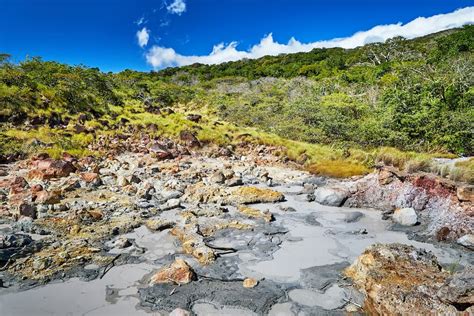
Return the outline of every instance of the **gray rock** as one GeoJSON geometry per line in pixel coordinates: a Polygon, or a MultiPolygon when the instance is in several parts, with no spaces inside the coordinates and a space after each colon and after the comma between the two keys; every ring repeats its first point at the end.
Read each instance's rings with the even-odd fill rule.
{"type": "Polygon", "coordinates": [[[288,212],[295,212],[298,211],[294,208],[290,206],[279,206],[279,208],[281,211],[288,212]]]}
{"type": "Polygon", "coordinates": [[[114,246],[121,249],[127,248],[131,246],[132,246],[132,240],[128,238],[122,237],[121,237],[114,242],[114,246]]]}
{"type": "Polygon", "coordinates": [[[345,222],[350,223],[359,221],[364,215],[363,213],[356,211],[355,212],[351,212],[346,214],[344,220],[345,222]]]}
{"type": "Polygon", "coordinates": [[[474,302],[474,267],[467,267],[466,269],[457,272],[446,280],[445,284],[441,287],[437,294],[437,295],[442,301],[452,305],[456,305],[461,306],[466,305],[472,305],[474,302]]]}
{"type": "Polygon", "coordinates": [[[320,204],[330,206],[342,206],[342,205],[348,197],[350,193],[346,189],[334,187],[332,188],[323,187],[319,188],[315,191],[315,200],[320,204]]]}
{"type": "Polygon", "coordinates": [[[181,206],[181,203],[179,199],[169,199],[167,202],[159,207],[161,211],[171,210],[172,209],[177,208],[181,206]]]}
{"type": "Polygon", "coordinates": [[[315,189],[317,188],[317,185],[316,185],[309,183],[305,183],[303,186],[303,188],[300,193],[303,194],[314,194],[315,189]]]}
{"type": "Polygon", "coordinates": [[[317,290],[322,291],[327,288],[333,283],[337,281],[340,277],[340,275],[344,269],[350,265],[348,262],[342,262],[333,264],[321,266],[316,266],[304,269],[301,270],[301,283],[305,288],[317,290]]]}
{"type": "Polygon", "coordinates": [[[472,250],[474,250],[474,234],[468,234],[461,237],[457,240],[457,243],[463,246],[472,250]]]}
{"type": "Polygon", "coordinates": [[[413,208],[402,208],[395,210],[395,211],[392,217],[394,221],[401,225],[406,226],[412,226],[416,224],[418,220],[416,212],[413,208]]]}
{"type": "Polygon", "coordinates": [[[21,234],[10,234],[6,235],[0,235],[0,262],[2,265],[6,262],[13,256],[26,246],[28,246],[33,243],[32,239],[29,235],[21,234]]]}
{"type": "Polygon", "coordinates": [[[227,186],[231,187],[243,185],[243,182],[241,178],[239,177],[233,177],[233,178],[226,180],[225,183],[227,186]]]}
{"type": "Polygon", "coordinates": [[[29,217],[23,217],[13,224],[13,229],[29,233],[30,232],[32,232],[33,226],[33,219],[29,217]]]}

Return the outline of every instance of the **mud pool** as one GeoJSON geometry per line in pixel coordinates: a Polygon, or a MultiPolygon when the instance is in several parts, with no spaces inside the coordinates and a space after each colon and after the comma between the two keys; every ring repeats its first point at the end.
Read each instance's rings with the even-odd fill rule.
{"type": "MultiPolygon", "coordinates": [[[[149,314],[164,315],[178,307],[189,310],[198,315],[257,315],[262,314],[277,315],[316,314],[328,311],[335,314],[343,313],[348,306],[362,304],[363,296],[350,286],[341,276],[341,272],[368,246],[375,243],[402,243],[432,251],[444,266],[465,266],[473,263],[472,254],[458,249],[421,242],[409,239],[406,231],[393,230],[391,221],[382,220],[381,212],[377,210],[330,207],[307,201],[305,194],[299,194],[303,186],[295,185],[279,185],[271,188],[285,194],[286,201],[272,204],[263,203],[251,205],[261,211],[270,210],[275,220],[269,223],[259,222],[252,230],[223,230],[206,239],[207,243],[218,249],[233,249],[228,252],[223,251],[214,263],[204,267],[188,255],[183,254],[179,242],[169,234],[169,229],[159,232],[151,232],[143,226],[123,236],[133,241],[133,245],[125,249],[114,248],[112,240],[110,253],[117,254],[122,253],[139,254],[141,263],[118,265],[114,267],[103,277],[88,281],[73,278],[63,282],[55,281],[46,285],[24,290],[14,286],[0,289],[0,315],[142,315],[149,314]],[[148,278],[152,272],[172,261],[175,257],[185,258],[197,273],[199,280],[182,286],[164,285],[149,287],[148,278]],[[253,289],[242,288],[242,280],[249,277],[259,280],[259,284],[253,289]]],[[[169,220],[176,219],[182,210],[174,209],[162,213],[157,217],[169,220]]],[[[229,213],[232,217],[238,211],[233,207],[229,207],[229,213]]],[[[99,269],[92,264],[84,269],[99,269]]]]}

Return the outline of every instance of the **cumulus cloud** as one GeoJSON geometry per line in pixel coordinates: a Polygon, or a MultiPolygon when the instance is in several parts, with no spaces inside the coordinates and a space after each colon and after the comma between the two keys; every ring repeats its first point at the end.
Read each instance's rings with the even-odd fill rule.
{"type": "Polygon", "coordinates": [[[144,47],[148,44],[149,39],[150,35],[149,36],[150,32],[146,27],[143,27],[141,30],[137,31],[137,33],[136,34],[139,46],[143,48],[144,47]]]}
{"type": "Polygon", "coordinates": [[[174,0],[171,4],[166,7],[168,12],[172,14],[175,14],[180,15],[186,11],[186,4],[184,0],[174,0]]]}
{"type": "MultiPolygon", "coordinates": [[[[390,38],[401,36],[409,39],[452,28],[474,23],[474,7],[467,7],[450,13],[437,15],[429,17],[420,17],[408,23],[404,24],[400,23],[376,26],[366,31],[358,32],[349,37],[335,39],[308,43],[303,43],[292,37],[286,44],[279,43],[274,40],[271,33],[263,37],[258,44],[256,44],[248,50],[239,50],[237,41],[226,45],[222,43],[214,46],[210,54],[206,55],[192,55],[188,56],[179,54],[172,48],[156,46],[151,47],[146,55],[147,62],[156,69],[172,66],[180,66],[189,65],[194,63],[211,64],[217,64],[230,61],[234,61],[246,58],[250,59],[259,58],[266,55],[275,55],[300,52],[308,52],[315,48],[329,48],[333,47],[352,48],[375,42],[383,42],[390,38]]],[[[176,0],[173,4],[181,0],[176,0]]]]}

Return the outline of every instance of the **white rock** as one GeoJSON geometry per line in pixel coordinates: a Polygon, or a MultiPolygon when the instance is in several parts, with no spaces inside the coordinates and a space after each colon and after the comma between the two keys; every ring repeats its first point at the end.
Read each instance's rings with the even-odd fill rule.
{"type": "Polygon", "coordinates": [[[169,315],[170,316],[189,316],[192,314],[188,311],[180,308],[177,308],[173,310],[169,315]]]}
{"type": "Polygon", "coordinates": [[[404,226],[412,226],[416,224],[418,220],[417,215],[414,209],[412,208],[402,208],[395,210],[395,211],[392,218],[396,222],[404,226]]]}
{"type": "Polygon", "coordinates": [[[315,199],[319,204],[331,206],[342,206],[342,205],[349,195],[348,191],[342,188],[332,188],[320,187],[322,188],[318,188],[315,192],[315,199]]]}
{"type": "Polygon", "coordinates": [[[461,237],[457,240],[457,243],[466,247],[474,250],[474,234],[468,234],[461,237]]]}
{"type": "Polygon", "coordinates": [[[169,199],[167,202],[159,207],[161,211],[171,210],[172,209],[180,207],[181,204],[180,199],[169,199]]]}

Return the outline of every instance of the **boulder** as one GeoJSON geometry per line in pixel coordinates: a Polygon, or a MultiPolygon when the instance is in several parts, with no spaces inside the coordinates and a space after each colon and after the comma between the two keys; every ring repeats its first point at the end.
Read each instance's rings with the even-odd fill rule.
{"type": "Polygon", "coordinates": [[[170,209],[172,209],[181,207],[181,203],[180,199],[169,199],[169,200],[158,208],[162,211],[172,210],[170,209]]]}
{"type": "Polygon", "coordinates": [[[100,181],[100,178],[98,173],[90,172],[86,172],[81,174],[81,178],[87,183],[92,183],[100,181]]]}
{"type": "Polygon", "coordinates": [[[221,171],[217,171],[213,174],[211,175],[210,180],[212,183],[220,184],[223,184],[225,182],[225,178],[223,173],[221,171]]]}
{"type": "Polygon", "coordinates": [[[315,190],[315,200],[320,204],[330,206],[338,206],[336,207],[342,206],[347,198],[348,198],[349,194],[348,190],[341,188],[336,187],[330,188],[326,187],[322,187],[315,190]]]}
{"type": "Polygon", "coordinates": [[[414,209],[412,208],[399,208],[401,209],[396,209],[392,217],[394,221],[404,226],[414,226],[418,221],[417,215],[414,209]]]}
{"type": "Polygon", "coordinates": [[[33,196],[33,199],[35,203],[42,204],[49,204],[47,205],[53,204],[57,204],[59,203],[61,199],[61,195],[59,191],[53,191],[49,192],[45,190],[40,190],[42,191],[35,192],[33,196]]]}
{"type": "Polygon", "coordinates": [[[474,250],[474,234],[467,234],[457,239],[457,243],[463,246],[472,250],[474,250]]]}
{"type": "Polygon", "coordinates": [[[443,286],[438,290],[437,296],[444,302],[448,304],[456,306],[459,310],[463,311],[466,308],[474,305],[474,267],[467,267],[465,270],[458,271],[448,278],[443,286]]]}
{"type": "Polygon", "coordinates": [[[76,169],[72,163],[68,161],[60,160],[48,159],[44,159],[46,160],[41,160],[33,161],[32,165],[36,168],[29,171],[28,176],[30,179],[34,179],[47,180],[52,178],[56,178],[65,177],[72,173],[76,171],[76,169]]]}
{"type": "Polygon", "coordinates": [[[270,222],[274,219],[272,214],[268,210],[264,211],[263,212],[257,209],[253,208],[243,205],[242,205],[238,207],[239,212],[240,212],[245,215],[252,218],[261,218],[265,220],[266,222],[270,222]]]}
{"type": "Polygon", "coordinates": [[[187,263],[182,259],[176,259],[172,264],[163,268],[153,275],[150,282],[152,285],[162,283],[166,283],[185,284],[189,283],[195,279],[195,273],[187,263]]]}
{"type": "Polygon", "coordinates": [[[149,230],[154,231],[162,231],[166,229],[172,228],[175,226],[175,222],[165,221],[161,219],[150,219],[145,222],[145,225],[149,230]]]}
{"type": "Polygon", "coordinates": [[[9,183],[10,187],[10,194],[15,194],[23,192],[27,187],[28,189],[28,184],[24,178],[22,177],[16,177],[9,183]]]}
{"type": "Polygon", "coordinates": [[[447,304],[437,297],[437,293],[446,281],[449,274],[443,271],[436,258],[431,252],[411,246],[400,244],[376,244],[367,248],[356,260],[353,264],[344,271],[345,275],[352,279],[355,286],[366,295],[364,309],[367,314],[378,315],[418,315],[431,314],[434,310],[439,314],[454,314],[458,311],[453,305],[447,304]]]}
{"type": "Polygon", "coordinates": [[[189,311],[179,308],[177,308],[170,312],[169,316],[191,316],[191,313],[189,311]]]}
{"type": "Polygon", "coordinates": [[[188,114],[186,118],[191,121],[196,123],[200,121],[202,117],[201,115],[197,114],[188,114]]]}
{"type": "Polygon", "coordinates": [[[12,234],[0,235],[0,264],[4,265],[14,254],[19,254],[21,249],[26,247],[33,243],[33,239],[28,235],[24,234],[20,234],[14,233],[16,234],[12,234]]]}
{"type": "Polygon", "coordinates": [[[160,160],[172,159],[173,158],[173,154],[164,146],[158,143],[154,143],[150,145],[148,149],[152,156],[160,160]]]}
{"type": "Polygon", "coordinates": [[[460,201],[474,202],[474,185],[464,185],[466,186],[461,186],[457,188],[457,196],[460,201]]]}
{"type": "Polygon", "coordinates": [[[181,131],[180,134],[180,138],[186,145],[187,146],[192,148],[193,147],[200,147],[201,145],[201,144],[194,134],[192,132],[188,131],[181,131]]]}
{"type": "Polygon", "coordinates": [[[229,199],[229,203],[245,204],[260,203],[271,203],[280,202],[285,199],[284,195],[280,192],[262,188],[244,186],[246,187],[239,187],[231,192],[229,199]]]}
{"type": "Polygon", "coordinates": [[[36,218],[36,205],[27,202],[23,202],[18,205],[18,206],[14,208],[13,214],[16,214],[20,216],[25,216],[30,217],[34,219],[36,218]]]}
{"type": "Polygon", "coordinates": [[[185,226],[184,228],[175,227],[169,232],[173,235],[177,237],[180,241],[183,249],[185,253],[190,254],[197,259],[200,264],[204,265],[208,265],[212,263],[216,260],[216,255],[214,251],[205,244],[203,237],[198,226],[190,224],[185,226]]]}
{"type": "Polygon", "coordinates": [[[229,187],[231,187],[243,185],[243,181],[241,177],[236,177],[238,176],[234,177],[225,181],[225,185],[229,187]]]}
{"type": "Polygon", "coordinates": [[[133,244],[131,239],[124,237],[120,237],[122,238],[118,238],[114,243],[114,246],[121,249],[127,248],[131,246],[133,244]]]}

